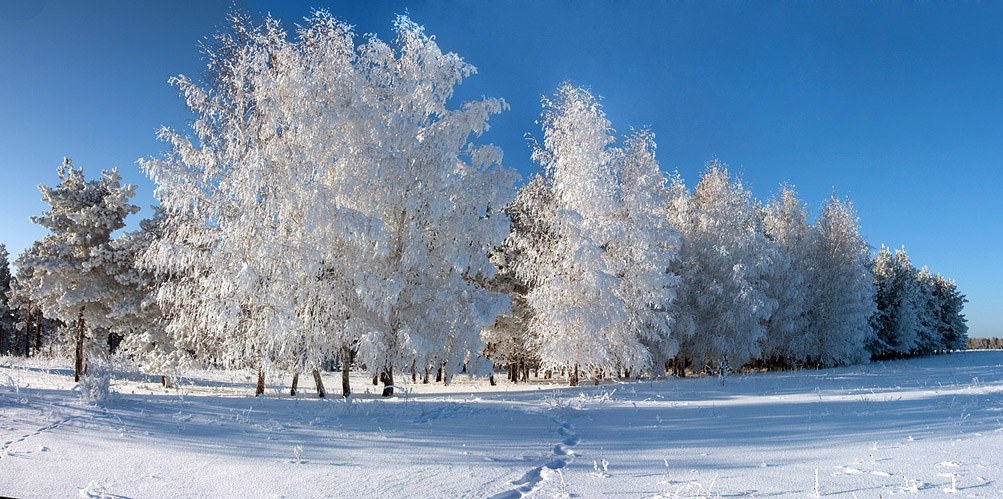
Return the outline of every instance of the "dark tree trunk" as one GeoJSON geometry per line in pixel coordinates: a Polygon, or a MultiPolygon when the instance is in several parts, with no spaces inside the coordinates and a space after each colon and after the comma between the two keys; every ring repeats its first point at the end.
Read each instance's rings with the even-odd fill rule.
{"type": "Polygon", "coordinates": [[[295,396],[298,385],[299,378],[299,374],[300,373],[296,372],[293,377],[290,392],[290,396],[295,396]]]}
{"type": "Polygon", "coordinates": [[[687,357],[682,356],[677,357],[677,361],[678,377],[686,377],[686,372],[688,361],[687,357]]]}
{"type": "Polygon", "coordinates": [[[384,372],[384,387],[382,393],[382,397],[388,397],[393,395],[394,391],[393,368],[388,366],[384,372]]]}
{"type": "Polygon", "coordinates": [[[413,360],[411,372],[411,375],[412,383],[416,383],[417,378],[416,367],[416,360],[413,360]]]}
{"type": "Polygon", "coordinates": [[[350,396],[351,392],[349,373],[351,362],[351,353],[348,347],[342,349],[342,361],[341,365],[342,375],[342,384],[343,396],[346,398],[350,396]]]}
{"type": "Polygon", "coordinates": [[[263,394],[264,394],[265,388],[265,376],[263,371],[260,366],[258,372],[257,383],[255,393],[255,398],[263,394]]]}
{"type": "Polygon", "coordinates": [[[31,341],[30,320],[30,315],[29,317],[28,324],[26,327],[24,341],[24,357],[30,357],[31,355],[30,347],[31,341]]]}
{"type": "MultiPolygon", "coordinates": [[[[24,356],[28,358],[28,339],[31,335],[31,330],[33,314],[33,310],[31,301],[28,301],[25,323],[25,329],[24,356]]],[[[13,340],[18,344],[13,348],[16,350],[20,349],[20,342],[17,338],[16,332],[13,340]]]]}
{"type": "Polygon", "coordinates": [[[578,373],[579,371],[577,363],[572,372],[569,368],[569,386],[578,386],[579,379],[578,378],[578,373]]]}
{"type": "Polygon", "coordinates": [[[84,329],[85,326],[84,317],[85,306],[82,306],[78,316],[77,333],[75,353],[75,362],[74,366],[75,370],[75,382],[79,382],[83,371],[83,351],[84,329]]]}
{"type": "Polygon", "coordinates": [[[435,381],[438,382],[442,382],[443,378],[443,369],[441,363],[438,369],[437,368],[437,373],[435,381]]]}
{"type": "Polygon", "coordinates": [[[373,385],[376,386],[379,384],[380,379],[380,375],[376,374],[374,374],[372,382],[373,385]]]}
{"type": "Polygon", "coordinates": [[[320,372],[316,369],[313,369],[312,373],[314,378],[318,396],[320,398],[326,398],[326,392],[320,372]]]}
{"type": "Polygon", "coordinates": [[[41,310],[37,310],[35,317],[35,354],[38,355],[42,350],[41,320],[43,316],[41,310]]]}
{"type": "Polygon", "coordinates": [[[430,376],[429,369],[427,366],[424,370],[423,384],[429,384],[430,380],[430,376]]]}

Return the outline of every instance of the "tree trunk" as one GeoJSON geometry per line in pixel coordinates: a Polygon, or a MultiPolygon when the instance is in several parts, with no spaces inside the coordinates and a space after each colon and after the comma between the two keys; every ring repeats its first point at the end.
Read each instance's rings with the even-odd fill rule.
{"type": "Polygon", "coordinates": [[[41,320],[43,316],[41,310],[36,310],[35,335],[36,333],[35,342],[35,354],[38,355],[42,350],[41,320]]]}
{"type": "Polygon", "coordinates": [[[75,362],[74,366],[75,370],[75,382],[79,382],[83,371],[83,351],[84,329],[85,326],[84,317],[85,306],[82,306],[79,313],[78,318],[77,333],[75,353],[75,362]]]}
{"type": "Polygon", "coordinates": [[[673,366],[674,370],[674,374],[678,377],[683,378],[686,376],[686,361],[685,357],[681,356],[676,356],[674,360],[674,364],[673,366]]]}
{"type": "Polygon", "coordinates": [[[263,371],[260,366],[258,372],[257,383],[255,393],[255,398],[263,394],[264,394],[265,388],[265,376],[263,371]]]}
{"type": "Polygon", "coordinates": [[[378,374],[374,374],[372,382],[373,385],[376,386],[379,384],[380,377],[378,374]]]}
{"type": "Polygon", "coordinates": [[[313,369],[312,373],[314,378],[317,391],[319,398],[326,398],[326,392],[321,375],[318,369],[313,369]]]}
{"type": "Polygon", "coordinates": [[[348,398],[351,393],[349,373],[351,362],[351,356],[349,348],[345,347],[342,351],[342,363],[341,367],[342,373],[342,383],[343,397],[348,398]]]}
{"type": "MultiPolygon", "coordinates": [[[[33,311],[32,305],[30,301],[28,301],[25,323],[25,341],[24,356],[28,358],[28,345],[31,334],[32,319],[33,311]]],[[[15,342],[19,344],[14,347],[15,351],[20,348],[20,342],[17,338],[16,332],[14,338],[15,342]]]]}
{"type": "Polygon", "coordinates": [[[393,367],[387,367],[385,371],[384,382],[384,387],[382,393],[382,397],[387,397],[392,396],[394,391],[393,386],[394,386],[393,375],[393,367]]]}
{"type": "Polygon", "coordinates": [[[28,325],[26,326],[24,342],[24,357],[30,357],[31,355],[30,347],[31,341],[30,320],[30,315],[29,318],[28,325]]]}
{"type": "Polygon", "coordinates": [[[427,366],[424,371],[423,384],[429,384],[430,380],[430,376],[429,369],[427,366]]]}
{"type": "Polygon", "coordinates": [[[411,375],[412,383],[416,383],[417,376],[416,371],[416,360],[413,360],[411,372],[411,375]]]}
{"type": "Polygon", "coordinates": [[[442,382],[443,378],[443,371],[441,363],[437,370],[436,380],[434,381],[438,382],[442,382]]]}
{"type": "Polygon", "coordinates": [[[576,364],[573,371],[569,370],[569,386],[578,386],[578,365],[576,364]]]}
{"type": "Polygon", "coordinates": [[[299,374],[300,373],[296,372],[293,377],[290,392],[290,396],[295,396],[298,385],[299,378],[299,374]]]}

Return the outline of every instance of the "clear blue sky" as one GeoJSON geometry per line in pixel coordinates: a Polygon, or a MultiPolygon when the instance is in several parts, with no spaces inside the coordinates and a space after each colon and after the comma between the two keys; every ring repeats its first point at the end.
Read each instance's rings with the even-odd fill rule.
{"type": "MultiPolygon", "coordinates": [[[[769,199],[780,182],[792,182],[813,209],[832,192],[850,196],[859,211],[864,235],[872,245],[906,246],[914,263],[955,279],[970,301],[966,308],[972,336],[1003,336],[1003,29],[1003,3],[538,1],[493,2],[446,0],[423,2],[236,2],[259,18],[268,11],[291,26],[315,8],[326,8],[364,32],[390,38],[395,13],[408,13],[448,51],[456,51],[480,71],[459,88],[457,97],[503,96],[513,109],[495,118],[486,139],[503,147],[507,164],[528,175],[535,171],[523,134],[538,135],[539,98],[565,80],[587,86],[602,97],[606,112],[619,132],[648,125],[657,135],[661,166],[695,184],[705,161],[717,156],[740,174],[758,198],[769,199]]],[[[0,241],[15,255],[45,232],[27,219],[45,209],[35,185],[56,183],[56,168],[67,155],[92,178],[102,169],[119,167],[127,181],[139,185],[137,203],[145,208],[130,224],[149,214],[153,187],[139,170],[135,160],[164,150],[154,135],[161,124],[183,129],[189,116],[167,78],[182,73],[197,77],[204,66],[196,43],[222,25],[231,0],[175,2],[13,0],[0,5],[0,110],[0,241]]]]}

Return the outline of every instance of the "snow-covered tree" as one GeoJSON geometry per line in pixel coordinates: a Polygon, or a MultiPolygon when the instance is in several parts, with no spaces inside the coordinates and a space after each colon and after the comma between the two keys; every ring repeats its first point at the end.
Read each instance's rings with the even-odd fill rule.
{"type": "Polygon", "coordinates": [[[579,368],[583,368],[598,381],[601,371],[613,372],[619,368],[642,370],[650,365],[651,355],[641,342],[639,332],[627,326],[632,317],[623,299],[621,278],[625,262],[614,254],[612,246],[623,237],[625,226],[617,217],[620,207],[613,163],[619,153],[613,147],[610,125],[595,98],[586,90],[565,84],[559,88],[555,97],[543,99],[544,143],[536,147],[534,158],[544,167],[543,182],[549,191],[552,208],[535,212],[546,236],[543,240],[524,241],[519,245],[524,263],[520,267],[522,278],[529,283],[528,301],[533,313],[530,325],[530,336],[543,364],[546,368],[569,369],[571,384],[577,384],[579,368]]]}
{"type": "MultiPolygon", "coordinates": [[[[356,223],[360,217],[339,207],[322,184],[334,157],[327,146],[337,132],[324,125],[327,101],[317,94],[323,83],[308,78],[307,53],[290,41],[274,19],[256,28],[244,16],[234,14],[231,31],[217,35],[215,47],[205,49],[210,69],[205,87],[182,76],[172,80],[197,118],[192,126],[197,142],[164,128],[160,136],[173,147],[162,159],[144,161],[144,166],[158,186],[156,192],[165,212],[160,223],[161,237],[154,239],[142,258],[149,270],[166,278],[156,297],[168,320],[166,332],[178,348],[227,365],[259,367],[259,394],[263,389],[263,372],[274,362],[286,368],[318,365],[341,348],[339,329],[317,331],[318,316],[328,318],[335,314],[329,308],[317,309],[345,294],[331,287],[335,252],[342,251],[350,259],[349,243],[363,239],[344,236],[354,231],[364,235],[367,229],[356,223]]],[[[329,37],[345,36],[332,24],[329,37]]],[[[332,48],[330,42],[314,46],[318,50],[332,48]]],[[[331,63],[345,61],[345,54],[331,63]]]]}
{"type": "MultiPolygon", "coordinates": [[[[610,243],[609,250],[613,258],[622,265],[617,274],[620,281],[619,293],[628,314],[622,335],[636,334],[652,358],[651,363],[639,364],[623,363],[624,368],[641,368],[649,365],[662,366],[678,352],[678,342],[671,334],[672,319],[669,313],[679,279],[668,270],[678,256],[682,235],[669,222],[664,213],[671,197],[669,181],[660,170],[656,160],[654,136],[650,131],[641,130],[628,137],[622,150],[614,159],[613,170],[619,184],[618,208],[613,221],[621,226],[619,237],[610,243]]],[[[621,356],[629,356],[633,352],[623,351],[621,356]]]]}
{"type": "Polygon", "coordinates": [[[714,160],[707,167],[694,191],[682,229],[685,242],[679,266],[691,268],[691,272],[682,272],[685,302],[676,307],[691,322],[692,334],[681,341],[680,353],[710,368],[726,371],[731,366],[740,366],[761,354],[760,344],[765,334],[765,325],[777,303],[766,294],[767,282],[763,279],[770,271],[771,260],[767,241],[759,224],[759,217],[750,194],[738,180],[733,180],[723,164],[714,160]]]}
{"type": "Polygon", "coordinates": [[[808,222],[807,209],[792,187],[782,185],[780,193],[769,202],[763,212],[763,225],[767,238],[776,245],[772,253],[773,264],[768,274],[764,276],[769,284],[766,293],[777,302],[777,306],[766,325],[766,332],[762,344],[763,358],[771,364],[790,366],[804,362],[810,357],[815,356],[816,346],[808,327],[807,308],[811,294],[805,277],[813,265],[810,252],[812,232],[808,222]]]}
{"type": "Polygon", "coordinates": [[[943,349],[943,344],[939,327],[940,315],[940,302],[936,294],[936,286],[935,277],[926,266],[915,272],[916,284],[920,294],[920,307],[918,311],[919,326],[917,331],[918,339],[914,353],[918,355],[931,355],[937,353],[943,349]]]}
{"type": "Polygon", "coordinates": [[[103,171],[100,179],[86,181],[82,169],[74,167],[66,158],[58,170],[60,181],[56,187],[39,186],[43,200],[52,208],[41,216],[32,217],[32,221],[48,229],[50,233],[18,257],[18,268],[30,269],[30,277],[20,281],[33,301],[39,303],[46,316],[54,317],[68,324],[74,324],[75,364],[75,378],[78,382],[83,371],[85,351],[97,352],[103,349],[101,334],[108,325],[112,304],[110,295],[117,285],[102,255],[111,246],[111,233],[125,226],[124,219],[139,208],[128,202],[136,189],[131,185],[121,185],[121,178],[117,170],[103,171]]]}
{"type": "Polygon", "coordinates": [[[871,319],[875,334],[875,340],[870,347],[872,355],[878,356],[889,355],[907,355],[916,353],[921,343],[922,315],[927,303],[923,296],[916,270],[911,263],[904,249],[892,251],[883,246],[874,258],[872,271],[876,290],[876,312],[871,319]]]}
{"type": "Polygon", "coordinates": [[[10,296],[12,275],[11,274],[9,264],[9,254],[4,244],[0,242],[0,354],[5,353],[4,346],[7,341],[12,341],[14,329],[14,315],[10,305],[10,296]]]}
{"type": "Polygon", "coordinates": [[[118,285],[112,296],[112,304],[109,316],[110,331],[123,337],[123,346],[146,373],[159,374],[166,386],[168,376],[178,367],[187,356],[183,350],[179,350],[166,334],[164,315],[155,298],[166,277],[143,269],[142,264],[143,255],[162,234],[163,210],[154,206],[155,214],[153,218],[141,221],[139,230],[126,233],[115,239],[103,254],[110,272],[118,285]]]}
{"type": "Polygon", "coordinates": [[[531,348],[532,340],[529,324],[532,318],[532,309],[527,300],[531,285],[523,278],[532,270],[520,268],[528,263],[523,252],[533,249],[538,242],[545,241],[549,235],[543,222],[551,217],[540,215],[541,209],[545,213],[554,209],[549,189],[543,176],[535,175],[518,192],[515,199],[504,209],[512,224],[511,232],[500,247],[491,253],[491,260],[497,269],[495,276],[484,284],[489,289],[505,293],[509,296],[512,310],[498,316],[493,324],[482,331],[482,338],[485,344],[487,357],[496,363],[508,364],[508,376],[510,381],[517,382],[521,376],[528,379],[529,364],[540,365],[535,349],[531,348]]]}
{"type": "Polygon", "coordinates": [[[811,293],[808,308],[809,331],[815,336],[816,352],[812,360],[822,366],[828,366],[860,363],[868,360],[867,346],[874,335],[869,320],[875,310],[875,293],[869,261],[868,245],[859,232],[858,219],[850,200],[841,200],[833,194],[821,209],[815,225],[811,243],[813,265],[806,276],[811,293]]]}
{"type": "Polygon", "coordinates": [[[379,222],[387,241],[387,255],[377,260],[359,289],[363,305],[374,322],[360,340],[360,354],[370,368],[384,368],[392,385],[392,368],[433,364],[446,365],[446,379],[466,361],[474,359],[481,348],[480,331],[510,306],[504,294],[488,291],[476,283],[478,276],[493,277],[495,270],[487,255],[509,234],[509,220],[501,211],[515,195],[515,172],[500,165],[501,151],[492,145],[478,145],[470,139],[486,130],[488,117],[508,107],[498,98],[464,103],[458,110],[446,107],[455,86],[476,70],[454,53],[443,53],[422,28],[402,16],[397,21],[396,49],[375,38],[357,49],[358,59],[353,66],[359,75],[358,121],[343,123],[354,132],[338,157],[338,173],[329,184],[338,187],[338,201],[379,222]]]}
{"type": "Polygon", "coordinates": [[[935,311],[936,325],[941,343],[939,349],[944,351],[961,350],[966,348],[968,333],[967,320],[962,312],[966,297],[958,292],[955,282],[938,275],[932,276],[934,291],[935,302],[938,307],[935,311]]]}
{"type": "Polygon", "coordinates": [[[499,211],[513,195],[514,172],[500,166],[498,148],[474,145],[469,138],[486,130],[488,116],[505,108],[503,101],[491,99],[468,103],[458,110],[445,107],[455,85],[475,70],[454,54],[443,54],[421,28],[403,17],[398,19],[396,48],[375,38],[356,47],[350,27],[319,11],[290,39],[273,18],[257,29],[237,15],[232,32],[219,35],[219,48],[209,51],[210,77],[205,88],[183,77],[175,79],[197,119],[193,126],[197,143],[166,129],[162,135],[173,147],[163,159],[145,162],[166,212],[163,241],[154,244],[146,259],[153,269],[190,276],[157,295],[170,320],[168,332],[187,345],[207,344],[221,362],[263,366],[274,362],[286,368],[306,367],[353,347],[370,370],[386,373],[391,387],[393,368],[436,362],[457,366],[480,350],[480,330],[508,305],[502,294],[485,291],[473,277],[494,275],[487,253],[507,235],[508,219],[499,211]]]}

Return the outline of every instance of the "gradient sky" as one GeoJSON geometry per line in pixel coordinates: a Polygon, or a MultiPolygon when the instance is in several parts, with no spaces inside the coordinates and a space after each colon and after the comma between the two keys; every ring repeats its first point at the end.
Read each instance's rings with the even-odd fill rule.
{"type": "MultiPolygon", "coordinates": [[[[905,246],[914,264],[955,279],[970,301],[966,309],[972,336],[1003,336],[1003,29],[1003,3],[538,1],[495,2],[444,0],[421,2],[235,2],[258,19],[270,11],[290,28],[314,8],[324,8],[355,26],[357,33],[391,38],[395,13],[406,13],[433,34],[443,51],[455,51],[480,70],[457,90],[456,102],[485,95],[506,98],[512,109],[492,119],[492,129],[483,138],[504,148],[506,163],[527,177],[534,172],[524,134],[538,136],[539,99],[567,79],[600,95],[608,116],[619,133],[646,126],[656,133],[662,170],[679,172],[692,187],[707,161],[716,157],[727,163],[760,200],[770,198],[781,182],[791,182],[814,210],[833,190],[852,199],[860,215],[863,234],[872,245],[905,246]]],[[[153,187],[138,168],[137,158],[157,155],[166,147],[154,138],[159,125],[183,129],[190,117],[167,78],[179,74],[199,76],[204,67],[197,43],[223,25],[231,0],[186,2],[13,0],[0,6],[0,240],[14,256],[46,233],[28,219],[44,211],[36,185],[57,183],[56,167],[66,155],[90,177],[117,166],[127,181],[138,185],[136,201],[145,210],[129,219],[131,228],[150,213],[153,187]]]]}

